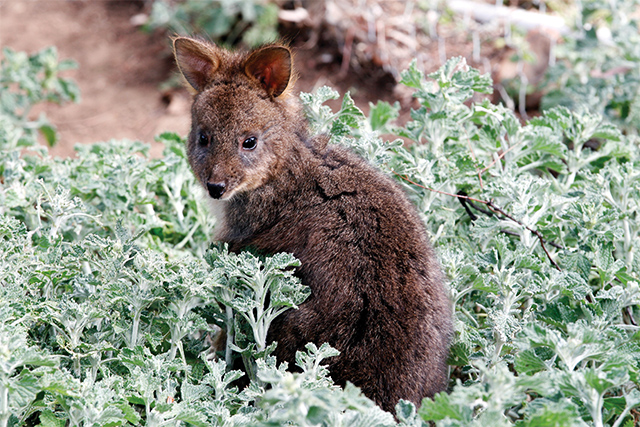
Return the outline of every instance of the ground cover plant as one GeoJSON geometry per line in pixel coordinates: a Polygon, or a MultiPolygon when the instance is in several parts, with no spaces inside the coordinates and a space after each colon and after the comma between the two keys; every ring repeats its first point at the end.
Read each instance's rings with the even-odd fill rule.
{"type": "Polygon", "coordinates": [[[218,2],[205,2],[194,0],[177,1],[173,0],[154,0],[152,4],[149,18],[143,27],[149,32],[160,28],[173,33],[186,36],[194,34],[207,35],[211,40],[233,46],[241,42],[247,46],[252,47],[275,41],[278,37],[277,27],[279,6],[269,1],[257,0],[229,0],[218,2]]]}
{"type": "MultiPolygon", "coordinates": [[[[396,178],[419,208],[449,280],[457,332],[451,354],[451,389],[418,407],[401,401],[394,415],[383,412],[351,385],[341,389],[333,385],[321,361],[336,354],[328,345],[310,345],[298,356],[298,373],[276,364],[265,336],[271,321],[284,309],[295,309],[309,294],[291,272],[299,262],[285,253],[262,258],[250,253],[230,254],[224,246],[209,244],[215,225],[184,156],[184,139],[171,133],[158,136],[167,148],[162,159],[147,159],[145,143],[112,141],[77,147],[77,158],[54,159],[30,140],[0,132],[0,426],[38,425],[47,426],[189,425],[202,426],[352,426],[488,426],[634,426],[640,421],[639,363],[640,359],[639,310],[640,157],[637,136],[624,134],[598,114],[556,106],[524,125],[506,108],[473,96],[491,91],[491,81],[456,57],[427,78],[414,65],[403,74],[403,83],[414,90],[419,104],[408,123],[395,123],[398,106],[378,102],[366,117],[346,94],[338,112],[323,104],[340,95],[328,87],[301,96],[313,133],[328,132],[335,143],[346,144],[396,178]],[[231,368],[235,358],[244,360],[246,374],[231,368]],[[233,382],[246,375],[250,385],[241,390],[233,382]],[[385,141],[381,135],[399,135],[405,140],[385,141]]],[[[2,85],[2,94],[19,92],[19,84],[2,85]]],[[[7,114],[4,119],[20,128],[19,116],[7,114]]]]}
{"type": "Polygon", "coordinates": [[[591,0],[584,2],[576,2],[575,6],[577,10],[571,36],[565,37],[564,42],[555,47],[554,58],[558,60],[549,69],[546,78],[542,80],[538,89],[546,92],[540,107],[544,109],[559,105],[564,105],[571,109],[586,108],[599,113],[628,133],[637,134],[640,127],[640,69],[638,65],[640,58],[640,33],[638,29],[638,9],[640,5],[637,0],[619,0],[608,2],[591,0]]]}

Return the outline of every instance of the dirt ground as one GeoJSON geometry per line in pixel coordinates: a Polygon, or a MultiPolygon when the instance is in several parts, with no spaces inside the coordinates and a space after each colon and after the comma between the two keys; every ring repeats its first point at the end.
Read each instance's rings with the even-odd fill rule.
{"type": "MultiPolygon", "coordinates": [[[[176,72],[169,46],[169,38],[163,33],[148,35],[134,25],[131,18],[143,11],[144,3],[139,1],[115,0],[0,0],[0,45],[32,53],[52,44],[58,48],[60,58],[72,58],[78,63],[79,69],[65,72],[64,76],[73,78],[81,89],[81,102],[77,104],[53,105],[42,106],[35,113],[43,111],[58,130],[60,142],[50,150],[54,156],[72,156],[75,143],[89,143],[114,139],[131,139],[152,143],[152,155],[161,156],[161,145],[152,141],[154,136],[165,131],[172,131],[184,135],[188,132],[190,96],[185,90],[163,92],[159,86],[176,72]]],[[[357,105],[366,110],[369,102],[381,99],[391,101],[399,97],[392,79],[370,78],[349,74],[345,77],[338,77],[341,65],[337,60],[333,63],[319,60],[323,54],[320,47],[310,48],[305,48],[296,51],[297,68],[301,72],[296,90],[309,91],[326,84],[334,87],[342,93],[350,89],[357,105]]],[[[448,55],[471,53],[471,43],[462,39],[448,48],[448,55]]],[[[304,41],[293,40],[293,46],[304,46],[304,41]]],[[[406,110],[410,100],[402,99],[406,110]]],[[[439,62],[434,57],[434,68],[439,62]]]]}

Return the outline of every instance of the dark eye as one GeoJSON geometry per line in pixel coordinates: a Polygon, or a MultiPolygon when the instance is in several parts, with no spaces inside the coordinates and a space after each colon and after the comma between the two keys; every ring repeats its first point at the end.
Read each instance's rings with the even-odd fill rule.
{"type": "Polygon", "coordinates": [[[256,148],[258,142],[257,138],[252,136],[244,140],[242,144],[242,148],[245,150],[250,151],[256,148]]]}
{"type": "Polygon", "coordinates": [[[198,136],[198,142],[200,146],[207,146],[209,143],[209,139],[208,137],[205,133],[201,132],[200,132],[198,136]]]}

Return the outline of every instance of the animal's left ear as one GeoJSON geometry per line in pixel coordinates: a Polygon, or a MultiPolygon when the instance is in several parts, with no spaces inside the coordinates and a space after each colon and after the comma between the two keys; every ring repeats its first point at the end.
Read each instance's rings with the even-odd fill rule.
{"type": "Polygon", "coordinates": [[[292,70],[292,58],[290,50],[283,46],[268,46],[252,52],[245,62],[245,72],[249,77],[257,79],[270,96],[277,97],[281,95],[287,87],[291,78],[292,70]]]}
{"type": "Polygon", "coordinates": [[[187,81],[197,92],[201,92],[209,84],[220,65],[221,61],[217,46],[199,40],[185,37],[178,37],[173,40],[175,57],[178,66],[181,72],[187,81]]]}

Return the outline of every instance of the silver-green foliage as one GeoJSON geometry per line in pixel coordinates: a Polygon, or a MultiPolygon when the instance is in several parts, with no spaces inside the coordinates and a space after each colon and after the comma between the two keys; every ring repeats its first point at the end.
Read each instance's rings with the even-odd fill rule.
{"type": "Polygon", "coordinates": [[[60,72],[76,67],[75,61],[67,60],[59,61],[56,47],[49,47],[31,55],[4,47],[0,61],[0,149],[21,146],[28,146],[36,144],[39,131],[50,146],[57,142],[57,133],[55,128],[42,113],[37,120],[30,120],[30,113],[33,106],[39,103],[46,102],[60,103],[79,100],[79,90],[74,81],[59,76],[60,72]]]}
{"type": "Polygon", "coordinates": [[[224,0],[210,1],[188,0],[153,0],[150,15],[145,27],[149,31],[161,28],[182,35],[205,34],[214,41],[231,46],[241,42],[250,47],[254,47],[277,40],[279,36],[277,31],[279,6],[269,0],[224,0]]]}
{"type": "Polygon", "coordinates": [[[435,421],[437,425],[539,425],[635,425],[631,411],[640,404],[638,387],[639,339],[637,322],[640,304],[638,198],[640,161],[637,138],[625,136],[596,113],[571,111],[559,106],[522,125],[510,111],[485,101],[464,103],[473,92],[489,92],[491,82],[455,58],[429,77],[436,81],[427,82],[414,66],[404,73],[402,82],[415,89],[421,108],[412,112],[412,120],[395,132],[414,141],[407,149],[389,145],[395,156],[389,167],[422,211],[451,282],[451,296],[456,312],[457,338],[451,354],[455,383],[452,392],[424,402],[419,413],[423,420],[435,421]]]}
{"type": "Polygon", "coordinates": [[[168,133],[159,137],[167,148],[162,159],[147,159],[148,146],[136,142],[116,141],[77,147],[77,159],[52,159],[43,147],[26,150],[6,144],[0,152],[0,425],[199,425],[273,425],[293,415],[300,425],[315,425],[318,420],[354,420],[369,425],[391,425],[393,420],[351,386],[345,391],[333,385],[320,361],[337,353],[327,345],[312,346],[298,356],[301,373],[286,373],[286,365],[277,366],[266,339],[269,326],[278,314],[303,302],[310,293],[292,273],[299,262],[288,253],[259,258],[249,253],[234,254],[210,245],[214,221],[184,157],[184,139],[168,133]],[[250,385],[240,392],[234,382],[248,374],[250,385]],[[233,369],[235,357],[244,359],[247,374],[233,369]]]}
{"type": "MultiPolygon", "coordinates": [[[[452,302],[456,315],[456,339],[451,354],[453,388],[450,394],[440,394],[433,400],[425,400],[418,412],[422,420],[445,426],[499,425],[540,426],[559,425],[630,426],[639,421],[633,409],[640,405],[639,379],[640,345],[638,324],[640,296],[639,210],[640,156],[637,138],[624,135],[596,113],[571,111],[564,107],[556,107],[522,125],[511,111],[486,101],[468,102],[474,92],[490,93],[492,83],[458,58],[450,60],[428,80],[413,66],[403,74],[403,84],[413,88],[421,107],[411,113],[412,120],[398,128],[387,122],[377,125],[410,140],[407,146],[375,139],[362,149],[362,142],[372,122],[352,113],[347,120],[307,102],[312,120],[322,123],[327,117],[342,122],[340,139],[378,164],[382,151],[388,155],[384,168],[404,186],[423,216],[450,281],[452,302]]],[[[371,117],[380,117],[390,111],[389,104],[373,105],[371,117]]]]}
{"type": "Polygon", "coordinates": [[[292,273],[298,261],[284,253],[262,258],[247,252],[233,255],[223,247],[209,248],[214,223],[188,167],[180,137],[166,133],[159,138],[168,146],[163,159],[146,159],[144,144],[115,141],[79,147],[77,159],[51,159],[43,148],[24,153],[0,140],[0,197],[0,425],[123,425],[274,426],[286,424],[305,426],[423,426],[432,421],[439,426],[632,426],[640,403],[638,387],[640,280],[639,241],[640,160],[637,141],[605,123],[599,115],[556,108],[522,125],[510,111],[485,101],[469,102],[475,92],[488,93],[491,81],[455,58],[427,80],[413,65],[403,76],[403,83],[415,89],[419,106],[407,124],[393,124],[399,107],[379,102],[367,118],[346,95],[338,113],[322,105],[338,95],[328,88],[302,97],[313,130],[329,132],[334,142],[349,145],[393,176],[403,185],[424,219],[449,280],[457,333],[451,354],[451,391],[424,401],[419,409],[400,401],[395,420],[349,385],[344,389],[334,386],[321,362],[336,353],[331,347],[311,345],[298,355],[296,374],[274,361],[266,336],[271,320],[285,309],[295,309],[309,294],[292,273]],[[411,143],[382,141],[380,132],[396,134],[411,143]],[[234,370],[236,358],[243,358],[246,373],[234,370]],[[250,383],[240,391],[237,379],[250,383]]]}
{"type": "Polygon", "coordinates": [[[541,108],[546,109],[559,105],[566,106],[571,109],[597,112],[629,133],[637,135],[640,128],[640,23],[637,13],[640,4],[639,0],[583,0],[573,5],[576,10],[575,23],[572,33],[564,38],[563,42],[554,47],[557,60],[549,69],[539,88],[546,93],[541,102],[541,108]]]}

